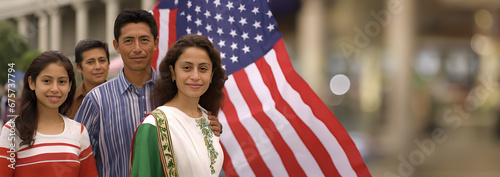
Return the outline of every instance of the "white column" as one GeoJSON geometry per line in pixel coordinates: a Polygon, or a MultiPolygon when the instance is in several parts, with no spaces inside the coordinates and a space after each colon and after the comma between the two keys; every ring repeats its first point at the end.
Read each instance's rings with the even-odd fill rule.
{"type": "Polygon", "coordinates": [[[72,6],[75,11],[76,17],[76,42],[80,42],[79,41],[87,38],[88,36],[88,5],[86,1],[80,1],[73,3],[72,6]]]}
{"type": "Polygon", "coordinates": [[[388,117],[384,137],[386,138],[384,142],[385,148],[392,153],[400,153],[405,150],[413,140],[414,132],[410,107],[411,96],[412,66],[414,55],[414,44],[416,43],[415,34],[415,16],[416,6],[414,1],[400,1],[386,0],[387,8],[393,13],[392,20],[388,23],[386,33],[386,40],[388,61],[393,66],[390,71],[388,88],[390,89],[388,96],[388,117]]]}
{"type": "MultiPolygon", "coordinates": [[[[498,31],[498,19],[499,19],[494,10],[490,9],[481,9],[475,12],[475,21],[476,25],[474,30],[475,32],[471,40],[471,47],[479,56],[479,65],[476,78],[475,79],[475,87],[471,90],[469,95],[471,99],[465,100],[463,104],[466,112],[473,112],[481,106],[488,108],[488,105],[498,105],[498,100],[496,97],[499,95],[498,82],[500,76],[498,71],[499,71],[500,62],[498,59],[500,56],[500,44],[497,39],[499,34],[498,31]]],[[[487,125],[497,121],[493,119],[478,119],[474,122],[484,125],[487,125]]],[[[485,116],[497,118],[493,113],[488,112],[485,116]]],[[[491,106],[491,108],[496,108],[499,106],[491,106]]]]}
{"type": "MultiPolygon", "coordinates": [[[[114,23],[117,16],[119,12],[119,1],[115,0],[103,0],[106,6],[106,42],[112,46],[114,37],[114,23]]],[[[109,51],[113,51],[115,50],[111,50],[109,51]]]]}
{"type": "Polygon", "coordinates": [[[62,28],[61,27],[62,21],[60,13],[60,9],[56,8],[55,9],[48,11],[50,18],[50,49],[53,50],[61,50],[61,38],[62,32],[61,34],[62,28]]]}
{"type": "Polygon", "coordinates": [[[21,16],[16,18],[17,23],[18,33],[25,38],[29,37],[28,36],[28,21],[25,16],[21,16]]]}
{"type": "Polygon", "coordinates": [[[298,42],[299,54],[298,54],[302,68],[301,74],[310,87],[321,97],[324,92],[325,82],[325,74],[324,70],[325,62],[325,49],[324,20],[325,15],[324,10],[323,0],[308,0],[303,2],[301,11],[299,12],[298,23],[298,42]]]}
{"type": "Polygon", "coordinates": [[[49,46],[48,45],[48,21],[46,13],[42,11],[39,11],[35,13],[38,18],[38,46],[39,50],[44,51],[48,50],[49,46]]]}
{"type": "Polygon", "coordinates": [[[146,11],[152,10],[153,6],[157,3],[157,0],[142,0],[141,3],[141,8],[144,10],[148,10],[146,11]]]}

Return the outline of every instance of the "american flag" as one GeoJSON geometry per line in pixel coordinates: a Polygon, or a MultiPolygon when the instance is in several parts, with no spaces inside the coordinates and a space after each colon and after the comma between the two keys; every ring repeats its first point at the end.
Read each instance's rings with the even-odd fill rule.
{"type": "Polygon", "coordinates": [[[353,142],[345,130],[326,106],[299,75],[294,70],[286,51],[282,37],[266,0],[162,0],[153,8],[153,13],[158,23],[159,33],[159,46],[152,63],[155,69],[166,54],[167,50],[180,37],[187,34],[198,34],[206,36],[214,43],[219,50],[228,79],[224,89],[226,95],[224,106],[218,117],[224,128],[224,132],[220,137],[224,152],[224,162],[223,169],[226,176],[366,176],[370,176],[369,172],[353,142]]]}

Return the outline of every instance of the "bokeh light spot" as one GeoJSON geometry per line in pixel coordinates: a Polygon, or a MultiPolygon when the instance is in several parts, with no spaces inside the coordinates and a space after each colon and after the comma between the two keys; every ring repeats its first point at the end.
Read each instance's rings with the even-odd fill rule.
{"type": "Polygon", "coordinates": [[[336,74],[330,81],[330,88],[332,92],[336,95],[342,95],[346,93],[349,90],[350,86],[350,81],[348,77],[342,74],[336,74]]]}

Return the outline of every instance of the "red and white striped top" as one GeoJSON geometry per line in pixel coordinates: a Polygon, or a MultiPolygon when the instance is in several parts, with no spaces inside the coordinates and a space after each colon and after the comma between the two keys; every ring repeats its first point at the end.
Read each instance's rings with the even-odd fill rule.
{"type": "Polygon", "coordinates": [[[21,141],[18,135],[14,133],[15,124],[12,120],[5,124],[0,135],[0,177],[7,176],[29,176],[46,177],[62,176],[66,177],[81,176],[97,176],[97,172],[95,162],[86,128],[81,124],[64,116],[63,117],[65,125],[63,132],[57,135],[47,135],[37,132],[35,138],[34,146],[28,147],[27,145],[19,146],[21,141]]]}

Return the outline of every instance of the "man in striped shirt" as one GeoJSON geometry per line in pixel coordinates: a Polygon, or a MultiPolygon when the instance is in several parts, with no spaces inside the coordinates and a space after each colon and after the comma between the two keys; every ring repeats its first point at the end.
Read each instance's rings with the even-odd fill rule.
{"type": "MultiPolygon", "coordinates": [[[[75,116],[75,120],[80,122],[88,128],[89,132],[89,136],[96,160],[99,176],[116,177],[129,176],[129,162],[132,139],[135,130],[147,113],[151,112],[153,108],[150,96],[157,74],[150,65],[154,52],[157,48],[158,44],[158,32],[156,23],[154,17],[148,11],[131,9],[121,12],[115,20],[114,29],[114,35],[115,39],[113,42],[114,47],[121,56],[124,66],[118,76],[95,88],[86,95],[79,110],[75,116]]],[[[216,135],[220,135],[222,126],[214,116],[211,116],[211,125],[216,135]]]]}

